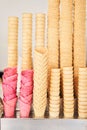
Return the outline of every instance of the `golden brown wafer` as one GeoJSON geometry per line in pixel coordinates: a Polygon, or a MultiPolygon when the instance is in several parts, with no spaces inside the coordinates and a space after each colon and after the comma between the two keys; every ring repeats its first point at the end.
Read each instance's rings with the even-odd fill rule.
{"type": "Polygon", "coordinates": [[[59,29],[58,31],[59,27],[59,11],[58,13],[59,9],[59,0],[52,0],[54,1],[50,0],[48,2],[48,57],[49,55],[48,60],[49,67],[48,65],[49,71],[49,75],[48,80],[50,80],[50,69],[54,68],[58,68],[59,66],[59,37],[58,33],[59,35],[59,29]]]}
{"type": "Polygon", "coordinates": [[[42,48],[44,47],[45,39],[45,14],[36,14],[36,48],[39,48],[37,47],[42,48]]]}
{"type": "Polygon", "coordinates": [[[35,49],[34,54],[34,83],[33,98],[33,105],[36,119],[37,118],[44,117],[45,109],[46,109],[47,95],[47,77],[48,71],[47,73],[48,67],[48,59],[47,54],[48,56],[47,49],[44,49],[44,48],[40,50],[39,49],[35,49]],[[42,106],[41,108],[39,107],[42,106]]]}
{"type": "Polygon", "coordinates": [[[55,116],[53,117],[55,118],[60,116],[58,115],[59,114],[60,102],[60,96],[59,98],[60,90],[60,69],[51,69],[51,77],[50,82],[49,95],[49,115],[51,118],[51,115],[52,117],[51,112],[54,112],[58,114],[55,116]]]}
{"type": "Polygon", "coordinates": [[[75,13],[74,28],[74,69],[75,67],[74,71],[75,85],[76,89],[78,85],[78,68],[81,67],[86,67],[86,43],[85,39],[86,35],[86,21],[85,23],[86,19],[86,0],[82,1],[84,0],[77,0],[79,1],[75,1],[75,13]]]}
{"type": "Polygon", "coordinates": [[[22,69],[27,70],[28,69],[32,69],[32,14],[30,13],[24,13],[22,16],[22,69]]]}
{"type": "Polygon", "coordinates": [[[17,47],[18,49],[18,44],[17,46],[18,42],[18,17],[9,17],[8,20],[8,67],[16,67],[17,65],[18,52],[17,47]]]}

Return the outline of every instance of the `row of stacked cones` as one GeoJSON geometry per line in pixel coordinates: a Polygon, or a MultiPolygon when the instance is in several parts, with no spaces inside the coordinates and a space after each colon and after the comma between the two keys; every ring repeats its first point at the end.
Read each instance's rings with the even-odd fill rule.
{"type": "Polygon", "coordinates": [[[31,47],[32,48],[32,14],[23,14],[23,20],[22,18],[23,24],[23,39],[22,62],[21,82],[20,93],[19,97],[18,98],[17,96],[17,80],[18,82],[17,66],[18,50],[17,52],[18,46],[18,18],[16,17],[9,17],[8,22],[8,69],[7,67],[4,71],[3,80],[3,86],[2,84],[3,92],[3,97],[4,109],[5,117],[10,118],[15,117],[15,113],[16,105],[17,102],[19,99],[20,110],[20,117],[25,118],[29,117],[31,105],[32,104],[33,82],[33,70],[31,70],[32,68],[32,60],[31,55],[32,51],[31,47]],[[29,59],[29,62],[27,62],[27,59],[29,59]]]}
{"type": "MultiPolygon", "coordinates": [[[[32,102],[32,92],[33,94],[33,103],[35,115],[36,118],[43,118],[45,113],[47,102],[47,85],[48,87],[47,79],[50,81],[49,86],[49,111],[50,117],[51,117],[55,118],[59,116],[60,96],[59,86],[60,86],[60,73],[58,69],[59,65],[59,37],[58,32],[59,28],[58,24],[59,20],[59,0],[49,0],[48,17],[48,52],[44,45],[45,29],[45,15],[43,14],[38,14],[36,17],[36,47],[34,53],[34,90],[33,87],[33,79],[32,62],[31,54],[32,52],[32,14],[24,14],[22,19],[23,23],[23,31],[22,58],[22,65],[21,80],[21,84],[19,100],[20,104],[20,116],[23,117],[28,117],[30,111],[30,107],[32,102]],[[59,93],[54,92],[55,88],[58,92],[59,93]],[[49,80],[48,77],[48,69],[49,71],[49,80]],[[56,69],[57,73],[55,71],[56,69]],[[56,84],[55,86],[53,85],[56,84]]],[[[63,88],[62,93],[63,91],[64,117],[67,118],[73,118],[74,112],[74,97],[73,78],[72,57],[72,0],[68,1],[69,0],[62,0],[61,3],[60,25],[61,28],[60,33],[60,66],[62,69],[62,74],[63,88]],[[69,66],[69,68],[66,67],[69,66]]],[[[18,18],[14,17],[11,17],[9,21],[9,25],[8,46],[8,65],[12,71],[16,66],[17,68],[17,51],[18,29],[18,18]]],[[[5,115],[7,118],[9,112],[7,107],[11,105],[11,101],[16,99],[17,98],[16,93],[16,89],[17,85],[13,85],[15,86],[15,90],[14,91],[7,87],[5,86],[9,86],[10,84],[8,81],[8,76],[4,71],[3,82],[3,90],[4,100],[3,98],[4,104],[5,115]],[[5,94],[5,87],[6,87],[6,89],[10,90],[8,95],[7,91],[5,94]]],[[[13,117],[14,115],[14,110],[16,106],[16,100],[12,105],[13,110],[9,117],[13,117]]],[[[15,81],[15,83],[17,83],[17,79],[13,79],[14,75],[13,72],[11,76],[10,74],[10,82],[15,81]]],[[[82,36],[84,40],[85,33],[84,24],[82,29],[80,30],[80,32],[83,30],[84,32],[82,36]]],[[[83,51],[82,56],[84,56],[84,60],[85,58],[85,51],[83,51]]],[[[82,66],[85,67],[85,60],[82,66]]],[[[82,10],[84,6],[80,5],[82,10]]],[[[83,50],[85,46],[82,43],[83,50]]],[[[82,20],[85,20],[85,16],[83,13],[82,16],[84,15],[84,19],[82,20]]],[[[78,90],[80,97],[80,89],[78,90]]],[[[8,69],[7,67],[8,72],[9,74],[9,68],[8,69]]],[[[78,48],[79,51],[79,46],[76,49],[78,48]]],[[[77,63],[78,65],[78,61],[77,59],[77,63]]],[[[17,75],[17,71],[16,69],[16,73],[17,75]]],[[[79,109],[82,113],[81,109],[79,109]]],[[[83,39],[83,42],[85,43],[83,39]]],[[[78,60],[78,55],[77,58],[78,60]]]]}
{"type": "Polygon", "coordinates": [[[32,14],[26,13],[24,13],[22,17],[22,61],[21,80],[20,95],[19,99],[20,111],[20,117],[23,118],[27,118],[29,117],[32,103],[32,99],[33,95],[32,96],[33,90],[33,77],[32,62],[32,56],[31,58],[32,54],[32,14]]]}
{"type": "Polygon", "coordinates": [[[47,104],[47,80],[48,76],[47,78],[48,74],[47,76],[48,72],[48,52],[46,48],[45,47],[45,42],[44,44],[45,40],[45,15],[43,14],[37,14],[36,17],[36,44],[34,52],[34,82],[33,97],[33,105],[35,116],[35,118],[44,118],[46,108],[47,104]]]}
{"type": "MultiPolygon", "coordinates": [[[[3,81],[3,86],[2,84],[3,92],[3,97],[4,109],[5,117],[7,118],[11,118],[15,117],[15,113],[17,100],[16,92],[17,86],[17,69],[15,68],[8,68],[4,70],[3,81]]],[[[22,71],[21,78],[21,82],[20,95],[19,99],[20,107],[20,117],[24,118],[27,117],[25,118],[29,117],[32,101],[32,97],[33,85],[33,71],[31,70],[32,71],[28,70],[30,71],[25,72],[27,71],[22,71]]]]}
{"type": "MultiPolygon", "coordinates": [[[[63,110],[64,118],[74,118],[75,106],[74,97],[74,93],[73,76],[73,67],[64,67],[62,71],[63,79],[63,110]]],[[[51,72],[50,89],[49,94],[50,94],[49,99],[49,117],[52,118],[58,118],[60,113],[60,95],[59,97],[60,91],[59,92],[60,88],[60,73],[59,69],[52,69],[51,72]]],[[[86,100],[87,96],[87,68],[79,68],[79,73],[78,78],[79,76],[78,87],[78,118],[81,118],[86,119],[87,117],[87,98],[86,100]]]]}
{"type": "MultiPolygon", "coordinates": [[[[9,68],[4,71],[3,80],[3,92],[4,100],[3,98],[4,107],[5,117],[10,117],[10,118],[14,117],[17,99],[16,93],[17,79],[17,72],[16,68],[13,69],[9,68]]],[[[63,106],[64,110],[63,110],[65,119],[66,118],[73,118],[74,116],[74,100],[73,75],[73,68],[71,67],[67,67],[63,68],[63,106]]],[[[21,80],[21,84],[20,101],[20,111],[21,117],[26,117],[27,119],[29,115],[32,102],[32,92],[33,90],[31,86],[33,86],[33,80],[32,82],[33,76],[33,72],[27,71],[29,72],[23,71],[22,74],[22,78],[25,80],[21,80]],[[26,79],[30,79],[30,81],[28,80],[26,79]]],[[[50,88],[49,95],[49,114],[50,118],[58,118],[60,113],[60,69],[52,69],[51,72],[50,88]]],[[[33,101],[35,116],[37,118],[43,118],[45,113],[47,102],[47,95],[46,97],[47,92],[47,85],[45,81],[47,81],[47,77],[47,76],[40,81],[38,83],[40,82],[41,84],[37,85],[36,74],[36,70],[35,68],[34,83],[35,86],[34,91],[33,101]],[[46,87],[43,88],[43,82],[41,83],[44,79],[46,86],[46,87]],[[42,84],[42,88],[40,88],[38,87],[42,84]]],[[[86,116],[87,110],[87,102],[86,98],[87,92],[86,88],[87,82],[87,68],[79,68],[79,75],[78,98],[78,112],[79,118],[87,118],[87,114],[86,116]]]]}
{"type": "Polygon", "coordinates": [[[5,117],[9,118],[13,118],[15,114],[16,105],[17,101],[16,91],[17,87],[17,80],[18,78],[17,69],[16,65],[17,67],[18,55],[18,49],[17,51],[18,47],[18,18],[16,17],[9,17],[8,20],[8,69],[7,67],[4,71],[3,80],[2,89],[3,87],[3,97],[4,109],[5,117]]]}

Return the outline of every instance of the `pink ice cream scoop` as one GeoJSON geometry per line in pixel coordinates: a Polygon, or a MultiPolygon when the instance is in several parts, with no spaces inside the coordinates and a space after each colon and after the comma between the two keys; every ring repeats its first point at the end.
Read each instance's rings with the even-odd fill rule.
{"type": "Polygon", "coordinates": [[[27,96],[31,94],[32,94],[33,90],[32,91],[32,86],[28,87],[21,87],[21,90],[20,95],[23,96],[27,96]]]}
{"type": "Polygon", "coordinates": [[[13,81],[16,81],[17,79],[17,74],[7,77],[3,76],[3,82],[7,83],[7,84],[13,81]]]}
{"type": "Polygon", "coordinates": [[[24,79],[20,81],[22,81],[25,85],[25,83],[30,81],[30,83],[33,79],[33,70],[25,70],[21,72],[21,79],[24,79]]]}
{"type": "Polygon", "coordinates": [[[26,103],[31,104],[32,102],[32,95],[32,94],[25,97],[22,96],[18,99],[25,103],[28,104],[26,103]]]}
{"type": "Polygon", "coordinates": [[[17,72],[17,68],[7,68],[4,70],[3,81],[2,85],[3,93],[3,97],[4,107],[4,111],[5,117],[10,118],[14,117],[14,114],[16,106],[17,98],[16,94],[17,84],[17,76],[18,78],[17,72]]]}
{"type": "Polygon", "coordinates": [[[27,103],[27,104],[23,102],[20,100],[19,99],[20,107],[20,117],[23,118],[28,118],[30,113],[31,105],[27,103]]]}
{"type": "Polygon", "coordinates": [[[31,106],[32,102],[32,98],[33,88],[33,71],[31,70],[24,70],[26,71],[22,71],[21,74],[21,82],[20,95],[19,99],[20,107],[20,117],[23,118],[28,118],[29,116],[31,106]]]}
{"type": "Polygon", "coordinates": [[[33,70],[25,70],[21,72],[22,76],[25,76],[26,78],[30,77],[33,78],[33,70]]]}
{"type": "Polygon", "coordinates": [[[14,98],[14,99],[7,101],[3,101],[4,105],[4,109],[5,117],[8,118],[13,118],[15,114],[15,110],[16,106],[17,98],[14,98]]]}
{"type": "Polygon", "coordinates": [[[8,96],[9,96],[9,93],[11,95],[16,93],[16,89],[15,89],[12,87],[8,85],[2,84],[3,90],[3,95],[8,96]]]}
{"type": "Polygon", "coordinates": [[[7,78],[13,75],[17,74],[17,68],[6,68],[4,71],[4,75],[5,73],[4,77],[7,78]]]}
{"type": "Polygon", "coordinates": [[[6,101],[4,102],[9,101],[15,98],[16,97],[15,94],[16,93],[9,95],[8,96],[4,96],[4,99],[2,100],[6,101]]]}
{"type": "MultiPolygon", "coordinates": [[[[31,81],[22,82],[21,80],[21,87],[26,86],[27,87],[33,85],[32,79],[31,81]]],[[[23,80],[25,79],[23,78],[22,78],[23,80]]]]}

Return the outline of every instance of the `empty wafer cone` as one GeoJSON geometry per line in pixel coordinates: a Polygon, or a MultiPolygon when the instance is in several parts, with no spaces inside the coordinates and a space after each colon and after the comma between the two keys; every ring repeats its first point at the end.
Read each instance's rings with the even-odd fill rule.
{"type": "Polygon", "coordinates": [[[87,97],[87,89],[86,85],[87,87],[87,82],[86,77],[87,79],[87,75],[86,71],[87,73],[87,68],[79,68],[78,75],[79,73],[78,78],[78,112],[79,118],[87,118],[87,114],[86,116],[87,110],[86,112],[87,104],[87,99],[86,101],[87,97]]]}
{"type": "Polygon", "coordinates": [[[78,114],[80,119],[87,119],[87,111],[86,113],[82,112],[78,112],[80,113],[78,114]]]}
{"type": "Polygon", "coordinates": [[[60,64],[61,68],[63,67],[72,66],[72,0],[71,0],[68,2],[67,0],[63,1],[65,0],[61,0],[61,7],[60,22],[60,64]],[[65,46],[65,42],[67,43],[65,46]],[[68,57],[68,61],[66,60],[68,57]],[[66,29],[68,28],[69,30],[66,29]],[[69,53],[66,53],[67,52],[69,53]]]}
{"type": "Polygon", "coordinates": [[[22,44],[22,70],[27,70],[32,68],[32,14],[30,13],[24,13],[22,16],[22,37],[23,35],[22,44]]]}
{"type": "Polygon", "coordinates": [[[59,0],[58,1],[52,0],[54,1],[50,0],[48,2],[48,63],[49,67],[48,65],[49,71],[48,79],[50,82],[50,77],[51,69],[54,68],[58,68],[59,66],[59,34],[58,36],[59,28],[59,0]]]}
{"type": "Polygon", "coordinates": [[[49,112],[50,118],[54,118],[54,119],[59,117],[59,112],[55,112],[51,111],[49,112]]]}
{"type": "Polygon", "coordinates": [[[39,49],[44,47],[45,37],[45,14],[36,14],[36,48],[40,48],[39,49]]]}
{"type": "Polygon", "coordinates": [[[18,56],[17,51],[18,37],[18,18],[16,17],[9,17],[8,20],[8,67],[16,67],[17,65],[17,60],[18,56]]]}
{"type": "Polygon", "coordinates": [[[74,93],[73,78],[73,68],[71,67],[69,68],[65,67],[62,72],[63,76],[63,99],[64,113],[64,117],[67,118],[73,118],[74,114],[74,93]],[[71,78],[64,78],[66,77],[68,76],[66,75],[72,75],[71,78]]]}
{"type": "Polygon", "coordinates": [[[69,118],[67,119],[72,118],[74,117],[74,115],[73,113],[75,112],[70,113],[66,112],[64,112],[64,118],[69,118]]]}
{"type": "MultiPolygon", "coordinates": [[[[72,0],[69,1],[65,0],[61,0],[60,3],[61,3],[61,7],[60,20],[60,68],[63,69],[63,67],[72,67],[72,28],[73,30],[72,21],[72,0]]],[[[63,81],[61,81],[61,86],[62,86],[62,82],[63,81]]],[[[62,87],[61,88],[61,93],[62,91],[62,87]]],[[[61,76],[62,76],[62,74],[61,72],[61,76]]],[[[62,77],[61,78],[61,79],[62,80],[62,77]]]]}
{"type": "MultiPolygon", "coordinates": [[[[86,0],[83,1],[83,0],[79,1],[75,1],[75,13],[74,28],[74,70],[75,86],[77,92],[78,86],[78,68],[81,67],[86,67],[86,43],[85,39],[86,35],[86,21],[85,23],[86,19],[86,0]]],[[[77,97],[78,93],[75,92],[77,97]]]]}
{"type": "Polygon", "coordinates": [[[60,109],[59,110],[60,106],[60,96],[59,98],[60,90],[60,69],[51,69],[51,77],[50,81],[49,96],[49,115],[52,119],[53,118],[59,117],[59,113],[60,109]],[[54,116],[53,114],[54,112],[54,116]]]}
{"type": "Polygon", "coordinates": [[[35,49],[34,54],[34,82],[33,97],[33,104],[35,115],[36,118],[40,118],[44,117],[45,109],[46,109],[47,99],[47,77],[48,71],[47,73],[48,67],[48,60],[47,53],[48,55],[47,50],[47,49],[44,48],[40,50],[39,49],[35,49]],[[43,107],[40,107],[41,106],[43,107]]]}

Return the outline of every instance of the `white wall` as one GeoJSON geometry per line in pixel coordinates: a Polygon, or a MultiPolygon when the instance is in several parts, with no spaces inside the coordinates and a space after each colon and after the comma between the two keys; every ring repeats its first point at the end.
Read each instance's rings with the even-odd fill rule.
{"type": "MultiPolygon", "coordinates": [[[[7,40],[8,24],[8,16],[16,16],[20,17],[20,21],[19,19],[20,22],[19,33],[20,31],[19,36],[19,47],[21,44],[21,30],[20,32],[21,28],[21,16],[23,12],[31,12],[35,14],[36,13],[46,13],[47,11],[47,0],[0,0],[0,70],[3,70],[7,65],[7,44],[8,44],[7,40]]],[[[33,43],[34,45],[34,40],[33,43]]]]}

